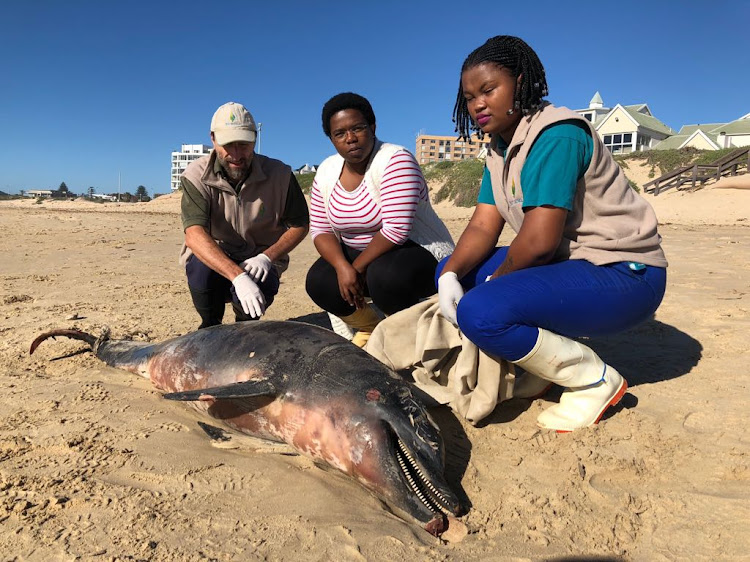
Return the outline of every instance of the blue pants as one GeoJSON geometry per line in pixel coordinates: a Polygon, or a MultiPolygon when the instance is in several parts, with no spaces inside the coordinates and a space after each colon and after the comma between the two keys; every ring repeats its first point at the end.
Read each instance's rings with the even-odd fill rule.
{"type": "MultiPolygon", "coordinates": [[[[199,328],[204,328],[222,323],[225,309],[225,303],[232,302],[236,321],[253,320],[250,316],[245,314],[236,296],[232,283],[221,275],[208,267],[194,255],[188,258],[186,265],[186,274],[193,303],[202,320],[199,328]]],[[[266,309],[272,304],[280,286],[280,279],[275,266],[271,268],[265,281],[258,284],[266,300],[266,309]]]]}
{"type": "MultiPolygon", "coordinates": [[[[597,336],[617,333],[637,325],[651,316],[661,303],[666,287],[666,269],[650,266],[633,271],[627,261],[598,266],[583,260],[568,260],[516,271],[485,283],[485,279],[495,271],[505,259],[508,247],[499,247],[460,281],[466,292],[457,307],[457,321],[462,332],[481,349],[510,361],[521,359],[529,353],[537,341],[539,327],[567,337],[597,336]]],[[[437,280],[448,258],[444,258],[438,266],[436,273],[437,280]]]]}

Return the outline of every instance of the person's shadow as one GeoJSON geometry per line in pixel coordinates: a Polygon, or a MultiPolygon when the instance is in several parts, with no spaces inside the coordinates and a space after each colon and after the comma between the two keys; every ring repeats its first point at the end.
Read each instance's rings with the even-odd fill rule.
{"type": "MultiPolygon", "coordinates": [[[[696,366],[702,355],[702,345],[696,339],[672,326],[652,319],[617,335],[580,340],[589,346],[608,364],[614,367],[626,379],[629,388],[670,380],[687,374],[696,366]]],[[[513,420],[529,408],[531,401],[524,399],[514,399],[501,403],[481,424],[503,423],[513,420]]],[[[637,406],[638,400],[636,396],[628,392],[617,406],[609,409],[605,414],[604,419],[624,408],[629,409],[637,406]]],[[[558,401],[563,388],[554,386],[544,397],[549,400],[558,401]]]]}
{"type": "Polygon", "coordinates": [[[288,321],[300,322],[314,325],[328,329],[332,330],[331,322],[327,313],[325,312],[320,312],[318,313],[313,313],[300,316],[293,318],[288,318],[288,321]]]}
{"type": "Polygon", "coordinates": [[[585,342],[596,351],[605,362],[615,367],[628,382],[630,387],[669,380],[685,375],[695,367],[701,358],[703,348],[700,342],[689,335],[670,325],[652,319],[628,331],[613,336],[592,338],[585,342]]]}

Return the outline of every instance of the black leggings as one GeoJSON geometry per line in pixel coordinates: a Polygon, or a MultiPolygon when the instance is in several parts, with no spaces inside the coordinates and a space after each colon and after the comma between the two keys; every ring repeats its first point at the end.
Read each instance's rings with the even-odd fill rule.
{"type": "MultiPolygon", "coordinates": [[[[368,267],[365,276],[365,293],[382,312],[389,315],[414,305],[421,299],[435,294],[434,274],[437,266],[437,261],[430,252],[410,240],[375,259],[368,267]]],[[[306,279],[306,289],[309,296],[320,308],[340,317],[352,314],[356,310],[340,296],[336,271],[326,260],[320,258],[311,266],[306,279]]],[[[342,249],[347,260],[351,263],[362,252],[341,244],[342,249]]]]}

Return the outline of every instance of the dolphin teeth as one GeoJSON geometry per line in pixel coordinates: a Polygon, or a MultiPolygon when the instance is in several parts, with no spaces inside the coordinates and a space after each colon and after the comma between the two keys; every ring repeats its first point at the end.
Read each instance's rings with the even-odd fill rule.
{"type": "Polygon", "coordinates": [[[396,457],[409,486],[415,494],[426,507],[435,513],[442,513],[446,515],[453,515],[449,508],[450,504],[440,492],[425,476],[423,472],[410,453],[401,439],[397,438],[397,444],[396,457]]]}

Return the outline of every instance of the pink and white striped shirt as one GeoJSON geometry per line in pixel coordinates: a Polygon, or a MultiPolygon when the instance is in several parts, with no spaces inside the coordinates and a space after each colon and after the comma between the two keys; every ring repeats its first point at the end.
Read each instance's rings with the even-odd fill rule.
{"type": "Polygon", "coordinates": [[[367,188],[365,178],[355,190],[347,192],[338,181],[331,193],[328,203],[329,214],[327,216],[321,192],[314,180],[312,188],[310,203],[310,231],[313,239],[320,234],[338,232],[343,242],[349,247],[360,250],[364,250],[378,231],[388,240],[399,245],[407,241],[411,232],[413,220],[420,200],[428,201],[428,190],[420,168],[413,155],[405,150],[398,150],[390,159],[383,173],[380,188],[381,203],[379,207],[367,188]]]}

